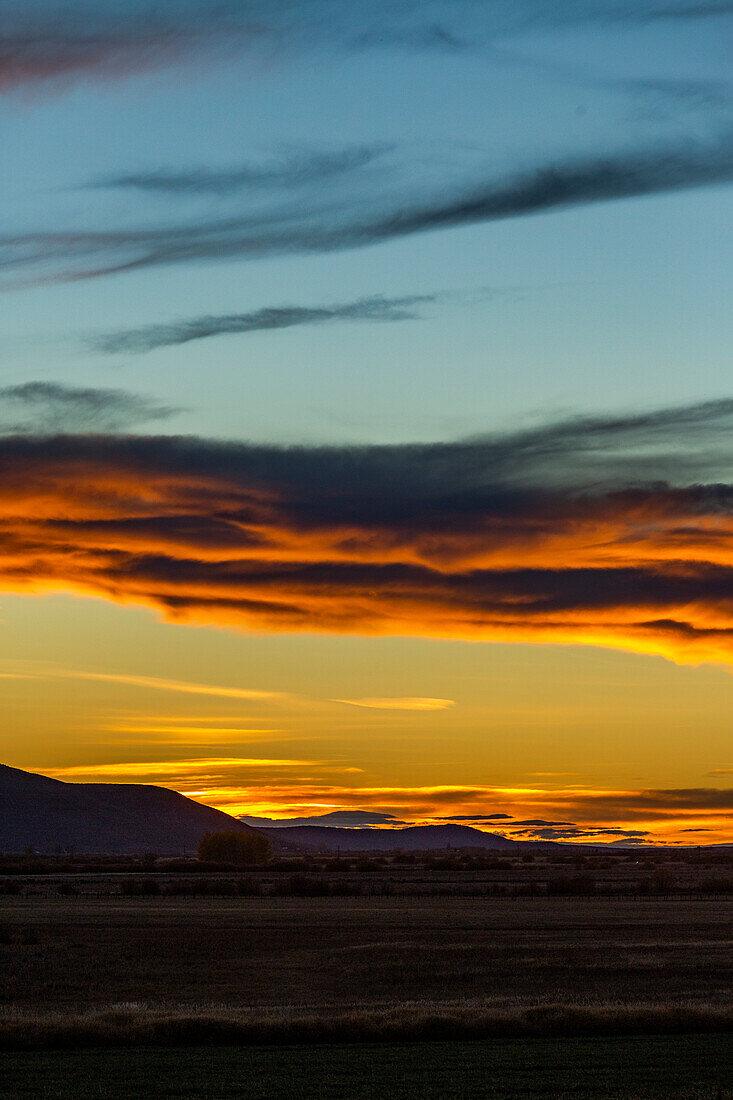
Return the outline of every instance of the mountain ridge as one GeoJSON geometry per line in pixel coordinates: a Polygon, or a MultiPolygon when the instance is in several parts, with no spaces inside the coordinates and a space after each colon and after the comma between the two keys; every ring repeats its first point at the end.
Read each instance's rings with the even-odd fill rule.
{"type": "Polygon", "coordinates": [[[0,851],[8,853],[23,852],[29,848],[42,852],[73,850],[85,854],[131,855],[152,852],[163,855],[194,851],[205,832],[229,830],[257,832],[228,814],[196,802],[168,788],[137,784],[70,783],[0,764],[0,851]]]}
{"type": "Polygon", "coordinates": [[[449,847],[460,848],[481,848],[495,850],[506,850],[524,847],[521,843],[496,834],[459,824],[443,824],[389,828],[341,828],[333,826],[291,826],[275,828],[259,827],[258,831],[268,836],[271,840],[284,839],[301,847],[318,848],[333,851],[388,851],[400,849],[407,851],[427,851],[449,847]]]}

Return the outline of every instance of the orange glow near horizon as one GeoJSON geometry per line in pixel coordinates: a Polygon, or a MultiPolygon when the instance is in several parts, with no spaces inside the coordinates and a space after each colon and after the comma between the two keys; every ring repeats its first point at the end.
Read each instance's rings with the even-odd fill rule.
{"type": "Polygon", "coordinates": [[[685,844],[733,842],[733,791],[710,788],[685,790],[588,788],[580,785],[563,786],[491,787],[479,785],[439,785],[419,787],[380,787],[323,785],[307,781],[276,783],[266,773],[306,766],[312,773],[359,772],[358,768],[328,766],[322,762],[284,759],[202,759],[46,768],[43,773],[68,782],[134,782],[166,786],[229,815],[268,818],[315,817],[328,810],[387,810],[391,816],[406,824],[439,824],[450,820],[517,839],[558,839],[571,843],[608,842],[629,835],[646,843],[685,844]],[[237,783],[238,772],[262,773],[254,785],[237,783]]]}

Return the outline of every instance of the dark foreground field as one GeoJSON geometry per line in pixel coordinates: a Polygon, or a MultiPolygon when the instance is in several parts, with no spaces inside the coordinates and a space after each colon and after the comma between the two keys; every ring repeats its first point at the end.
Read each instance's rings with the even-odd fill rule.
{"type": "Polygon", "coordinates": [[[21,895],[0,897],[0,1097],[64,1097],[312,1098],[548,1097],[733,1098],[731,980],[733,976],[733,898],[625,897],[217,897],[127,896],[114,885],[88,884],[72,897],[48,883],[29,883],[21,895]]]}
{"type": "Polygon", "coordinates": [[[291,1100],[439,1100],[486,1098],[493,1100],[536,1100],[592,1097],[601,1100],[726,1100],[733,1096],[728,1087],[733,1077],[733,1045],[730,1036],[700,1036],[550,1041],[486,1041],[471,1043],[326,1045],[267,1048],[196,1047],[183,1050],[143,1049],[0,1056],[0,1096],[4,1099],[50,1097],[62,1100],[117,1098],[129,1100],[143,1096],[257,1100],[285,1097],[291,1100]]]}
{"type": "Polygon", "coordinates": [[[36,1010],[79,1009],[128,1003],[172,1007],[219,1005],[239,1009],[292,1007],[301,1010],[372,1008],[408,1001],[432,1003],[466,1000],[508,1009],[530,1004],[669,1003],[728,1004],[733,977],[733,897],[701,900],[605,898],[137,898],[83,895],[71,898],[41,892],[36,896],[0,898],[0,1005],[36,1010]]]}

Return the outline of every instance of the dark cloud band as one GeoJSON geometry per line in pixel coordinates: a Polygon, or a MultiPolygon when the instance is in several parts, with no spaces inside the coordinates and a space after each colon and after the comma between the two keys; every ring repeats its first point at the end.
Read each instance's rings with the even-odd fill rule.
{"type": "Polygon", "coordinates": [[[100,432],[119,431],[141,423],[169,418],[181,410],[123,390],[99,388],[79,388],[46,381],[35,381],[0,388],[0,433],[50,433],[88,431],[100,432]]]}
{"type": "Polygon", "coordinates": [[[322,307],[301,307],[292,305],[266,308],[239,314],[211,315],[159,325],[153,325],[98,337],[89,341],[92,347],[107,353],[144,353],[160,347],[179,345],[221,335],[243,334],[341,322],[395,322],[420,318],[419,307],[436,301],[435,294],[409,297],[389,298],[378,296],[322,307]]]}
{"type": "Polygon", "coordinates": [[[10,437],[0,440],[0,582],[8,589],[48,588],[82,591],[153,606],[172,619],[218,622],[274,630],[320,630],[610,645],[687,660],[733,661],[733,483],[730,478],[733,401],[722,401],[628,417],[574,419],[517,433],[459,443],[371,447],[278,448],[172,437],[78,436],[10,437]]]}
{"type": "Polygon", "coordinates": [[[205,195],[224,196],[239,192],[299,188],[333,181],[367,166],[392,149],[391,145],[384,144],[364,145],[329,151],[303,149],[288,150],[264,161],[215,170],[209,169],[190,169],[186,171],[153,171],[122,174],[104,179],[91,186],[98,188],[130,189],[168,196],[188,196],[205,195]]]}
{"type": "Polygon", "coordinates": [[[123,6],[104,0],[89,3],[84,0],[5,0],[3,7],[3,42],[0,54],[0,90],[25,84],[93,77],[100,79],[123,76],[211,54],[216,56],[260,49],[359,49],[379,47],[453,51],[527,30],[587,23],[709,19],[731,13],[729,0],[691,2],[652,0],[565,0],[560,5],[554,0],[440,0],[424,3],[389,0],[373,0],[367,5],[355,0],[202,0],[132,0],[123,6]]]}

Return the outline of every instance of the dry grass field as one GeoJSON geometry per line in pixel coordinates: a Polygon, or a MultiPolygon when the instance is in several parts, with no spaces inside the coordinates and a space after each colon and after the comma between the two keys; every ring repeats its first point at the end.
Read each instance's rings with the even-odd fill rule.
{"type": "Polygon", "coordinates": [[[21,892],[0,896],[0,1097],[91,1098],[155,1096],[257,1100],[286,1095],[292,1100],[414,1100],[596,1097],[611,1100],[733,1100],[733,896],[625,896],[560,897],[540,896],[180,896],[128,892],[119,878],[94,877],[67,884],[52,879],[25,880],[21,892]]]}
{"type": "Polygon", "coordinates": [[[34,1010],[75,1010],[129,1003],[171,1007],[218,1005],[239,1009],[291,1007],[301,1010],[343,1010],[387,1007],[402,1002],[444,1003],[467,1000],[500,1009],[534,1004],[689,1003],[721,1005],[729,1003],[733,970],[733,898],[686,900],[655,898],[258,898],[63,896],[46,891],[34,896],[0,898],[1,1006],[34,1010]]]}

